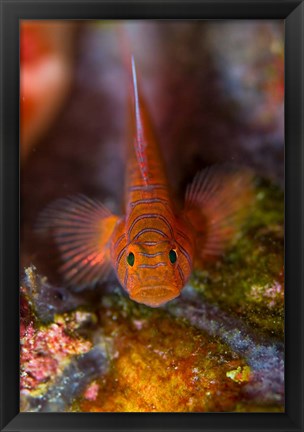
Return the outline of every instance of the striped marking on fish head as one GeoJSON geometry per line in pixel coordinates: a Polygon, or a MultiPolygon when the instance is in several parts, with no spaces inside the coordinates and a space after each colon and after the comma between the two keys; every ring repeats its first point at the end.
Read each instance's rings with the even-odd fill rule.
{"type": "Polygon", "coordinates": [[[151,307],[157,307],[173,299],[179,295],[190,275],[192,270],[193,254],[193,242],[181,225],[177,220],[173,227],[163,216],[151,213],[137,218],[129,226],[124,225],[124,232],[120,235],[112,251],[112,257],[118,279],[123,287],[128,293],[131,299],[137,302],[145,304],[151,307]]]}

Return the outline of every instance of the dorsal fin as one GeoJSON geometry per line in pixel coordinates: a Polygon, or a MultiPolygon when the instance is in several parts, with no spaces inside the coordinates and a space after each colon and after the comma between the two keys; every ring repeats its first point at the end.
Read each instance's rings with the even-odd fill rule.
{"type": "Polygon", "coordinates": [[[146,185],[148,184],[148,166],[147,153],[146,149],[147,143],[145,138],[143,120],[143,115],[141,110],[139,93],[135,61],[132,54],[131,61],[132,81],[133,97],[135,128],[134,147],[137,159],[140,169],[142,177],[146,185]]]}
{"type": "Polygon", "coordinates": [[[158,143],[149,109],[144,96],[142,89],[139,70],[135,55],[133,54],[131,33],[126,25],[122,25],[119,29],[119,41],[121,49],[121,57],[123,66],[126,73],[128,92],[127,101],[127,117],[128,121],[126,131],[128,145],[127,174],[126,188],[129,192],[129,187],[133,187],[134,185],[147,187],[147,190],[157,184],[161,184],[167,187],[167,178],[164,165],[158,143]]]}

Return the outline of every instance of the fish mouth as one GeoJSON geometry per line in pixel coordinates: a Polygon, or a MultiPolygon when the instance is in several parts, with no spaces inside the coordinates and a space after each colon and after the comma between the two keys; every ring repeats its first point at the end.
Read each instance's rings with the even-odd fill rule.
{"type": "Polygon", "coordinates": [[[134,293],[130,294],[130,298],[138,303],[142,303],[148,306],[152,307],[156,307],[160,306],[173,299],[177,297],[181,293],[177,289],[173,287],[163,286],[145,286],[147,287],[142,287],[134,293]]]}

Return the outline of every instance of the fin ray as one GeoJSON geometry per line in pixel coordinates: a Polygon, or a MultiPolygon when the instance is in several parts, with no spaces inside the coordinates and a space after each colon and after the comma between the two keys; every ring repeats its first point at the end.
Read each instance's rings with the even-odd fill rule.
{"type": "Polygon", "coordinates": [[[208,257],[221,255],[232,240],[248,214],[253,201],[253,175],[249,169],[242,169],[230,166],[220,166],[216,165],[207,168],[196,175],[191,185],[189,185],[186,191],[185,214],[197,233],[197,238],[196,242],[198,254],[201,259],[208,257]]]}
{"type": "Polygon", "coordinates": [[[134,144],[136,156],[142,177],[146,185],[148,184],[148,165],[146,147],[147,145],[144,134],[143,125],[142,112],[141,114],[139,95],[137,77],[136,67],[135,63],[134,56],[131,57],[132,75],[133,98],[134,110],[134,114],[136,129],[135,140],[134,144]]]}
{"type": "Polygon", "coordinates": [[[107,276],[111,268],[109,253],[109,244],[113,230],[119,218],[111,212],[99,202],[91,199],[83,195],[78,195],[57,200],[46,208],[40,215],[35,229],[39,232],[50,232],[54,239],[59,249],[63,263],[59,268],[65,279],[68,283],[79,287],[92,285],[102,278],[107,276]]]}

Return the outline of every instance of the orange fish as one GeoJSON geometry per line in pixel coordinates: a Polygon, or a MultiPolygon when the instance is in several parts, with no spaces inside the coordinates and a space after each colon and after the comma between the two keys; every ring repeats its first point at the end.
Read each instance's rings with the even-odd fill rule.
{"type": "Polygon", "coordinates": [[[62,199],[49,206],[42,214],[40,220],[40,227],[51,229],[64,261],[61,270],[66,280],[73,286],[86,286],[91,285],[103,279],[112,267],[115,271],[119,282],[133,300],[151,307],[157,307],[177,297],[189,279],[195,263],[202,264],[210,256],[219,256],[231,240],[243,219],[252,197],[251,174],[246,171],[241,172],[225,168],[211,167],[197,174],[193,182],[187,189],[184,207],[182,211],[177,210],[172,200],[164,166],[158,145],[154,135],[147,107],[140,92],[134,59],[132,56],[131,67],[130,120],[126,177],[126,203],[124,216],[113,215],[100,203],[84,196],[80,196],[62,199]]]}

